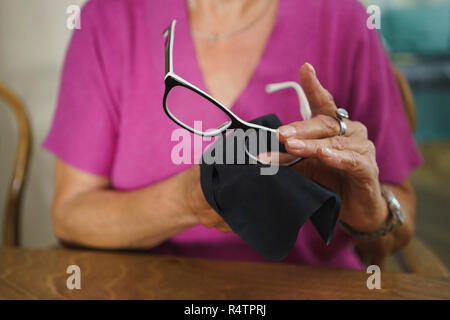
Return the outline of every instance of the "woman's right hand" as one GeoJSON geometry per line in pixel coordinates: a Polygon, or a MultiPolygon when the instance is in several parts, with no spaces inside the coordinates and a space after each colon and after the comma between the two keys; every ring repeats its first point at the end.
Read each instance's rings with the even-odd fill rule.
{"type": "Polygon", "coordinates": [[[232,232],[231,228],[228,225],[216,211],[210,206],[205,198],[201,187],[200,178],[200,166],[196,163],[193,167],[185,172],[185,191],[186,206],[190,214],[193,214],[196,218],[198,222],[207,228],[215,228],[224,233],[232,232]]]}

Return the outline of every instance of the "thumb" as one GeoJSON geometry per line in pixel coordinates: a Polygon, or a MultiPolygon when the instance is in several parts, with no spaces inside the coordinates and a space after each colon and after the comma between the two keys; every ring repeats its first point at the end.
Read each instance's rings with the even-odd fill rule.
{"type": "Polygon", "coordinates": [[[307,97],[310,104],[312,113],[316,115],[322,114],[334,116],[337,108],[335,104],[334,100],[331,94],[324,88],[323,88],[318,79],[315,71],[312,65],[308,63],[302,65],[300,72],[300,83],[307,97]]]}

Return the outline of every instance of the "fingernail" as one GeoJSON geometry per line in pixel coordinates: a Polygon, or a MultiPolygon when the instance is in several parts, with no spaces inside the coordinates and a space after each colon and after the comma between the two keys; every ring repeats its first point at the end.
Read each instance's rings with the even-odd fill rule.
{"type": "Polygon", "coordinates": [[[322,151],[323,155],[327,156],[325,157],[330,157],[334,156],[334,152],[331,149],[327,148],[323,148],[322,151]]]}
{"type": "Polygon", "coordinates": [[[278,131],[279,133],[286,138],[293,136],[296,134],[296,131],[294,127],[290,126],[283,126],[278,129],[278,131]]]}
{"type": "Polygon", "coordinates": [[[307,64],[309,71],[313,73],[313,74],[316,79],[316,72],[314,68],[311,64],[307,62],[306,64],[307,64]]]}
{"type": "Polygon", "coordinates": [[[290,148],[297,149],[301,149],[305,147],[306,145],[303,141],[295,139],[289,139],[288,141],[287,139],[287,144],[290,148]]]}

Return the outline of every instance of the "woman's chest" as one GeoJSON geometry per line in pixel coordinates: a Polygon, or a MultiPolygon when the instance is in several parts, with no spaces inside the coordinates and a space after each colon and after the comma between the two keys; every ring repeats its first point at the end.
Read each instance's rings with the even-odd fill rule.
{"type": "Polygon", "coordinates": [[[239,41],[236,39],[213,44],[200,40],[195,41],[196,54],[205,85],[209,93],[226,106],[231,108],[241,92],[244,91],[249,82],[254,71],[257,66],[262,54],[265,42],[260,37],[251,41],[239,41]]]}
{"type": "MultiPolygon", "coordinates": [[[[274,27],[276,15],[276,6],[271,6],[270,10],[263,16],[253,24],[244,27],[237,25],[233,33],[228,34],[224,33],[216,40],[207,39],[200,37],[196,37],[195,33],[192,34],[193,45],[199,67],[206,87],[210,94],[220,101],[226,106],[231,107],[238,97],[248,86],[253,74],[260,63],[274,27]]],[[[195,25],[196,21],[191,21],[191,24],[195,25]]],[[[213,25],[212,29],[216,29],[213,25]]]]}

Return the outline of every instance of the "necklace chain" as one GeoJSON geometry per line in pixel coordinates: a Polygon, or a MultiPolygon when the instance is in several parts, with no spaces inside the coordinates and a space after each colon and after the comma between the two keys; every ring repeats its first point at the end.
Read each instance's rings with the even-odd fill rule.
{"type": "Polygon", "coordinates": [[[226,33],[219,34],[217,33],[202,33],[194,31],[191,31],[192,36],[198,38],[208,39],[210,43],[215,43],[216,41],[223,40],[230,38],[239,34],[245,31],[246,31],[255,25],[259,20],[263,18],[268,11],[269,6],[272,2],[271,0],[267,0],[267,4],[256,17],[247,24],[244,26],[230,32],[226,33]]]}

